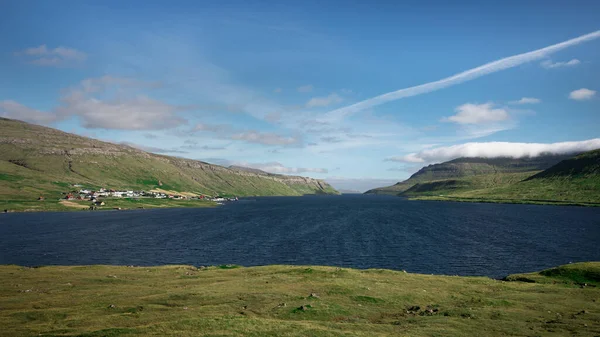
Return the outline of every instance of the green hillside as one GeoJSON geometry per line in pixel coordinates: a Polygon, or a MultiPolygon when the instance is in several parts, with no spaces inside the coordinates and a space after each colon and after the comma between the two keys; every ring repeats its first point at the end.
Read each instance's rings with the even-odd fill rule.
{"type": "Polygon", "coordinates": [[[467,277],[414,274],[398,271],[376,269],[364,270],[329,267],[290,266],[238,267],[229,265],[212,267],[174,266],[152,267],[100,266],[53,266],[33,268],[0,265],[0,324],[3,336],[475,336],[600,336],[600,262],[571,264],[535,273],[512,275],[503,280],[496,280],[485,277],[467,277]]]}
{"type": "MultiPolygon", "coordinates": [[[[148,153],[128,146],[109,143],[67,133],[54,129],[2,118],[0,122],[0,207],[7,207],[16,202],[31,202],[41,195],[47,200],[55,200],[75,184],[94,189],[102,187],[114,189],[152,190],[158,189],[183,193],[214,195],[255,196],[278,195],[337,194],[336,190],[323,181],[310,178],[280,175],[224,167],[194,160],[148,153]]],[[[43,208],[49,206],[32,203],[31,208],[43,208]]]]}
{"type": "MultiPolygon", "coordinates": [[[[505,180],[513,180],[513,177],[523,177],[522,173],[527,172],[531,175],[548,168],[564,159],[570,158],[572,155],[545,155],[533,158],[460,158],[442,163],[429,165],[424,167],[414,174],[408,179],[390,186],[373,189],[366,192],[368,194],[380,194],[397,195],[409,189],[417,184],[451,179],[456,182],[448,182],[441,184],[433,184],[432,190],[444,189],[444,185],[451,187],[450,185],[456,185],[452,189],[460,185],[464,188],[471,188],[473,182],[463,179],[475,176],[489,176],[491,177],[481,179],[485,186],[489,187],[489,183],[501,183],[505,180]],[[508,173],[508,177],[503,176],[508,173]]],[[[423,190],[423,187],[419,187],[418,190],[423,190]]]]}
{"type": "Polygon", "coordinates": [[[419,199],[436,200],[471,201],[557,204],[600,205],[600,149],[575,156],[544,156],[532,159],[494,159],[462,158],[452,161],[423,168],[409,179],[393,186],[376,189],[366,193],[390,194],[419,199]]]}

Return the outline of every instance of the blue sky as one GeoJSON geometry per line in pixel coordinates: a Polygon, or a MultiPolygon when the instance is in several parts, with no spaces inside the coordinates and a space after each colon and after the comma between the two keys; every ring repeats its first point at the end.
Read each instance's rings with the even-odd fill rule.
{"type": "Polygon", "coordinates": [[[278,173],[303,175],[326,179],[336,187],[363,190],[405,179],[422,166],[466,155],[520,156],[600,147],[600,102],[597,92],[600,88],[600,3],[596,1],[506,1],[495,3],[428,1],[391,3],[315,1],[282,4],[278,2],[123,1],[85,2],[3,1],[0,6],[0,114],[112,142],[125,143],[150,151],[229,165],[243,165],[278,173]]]}

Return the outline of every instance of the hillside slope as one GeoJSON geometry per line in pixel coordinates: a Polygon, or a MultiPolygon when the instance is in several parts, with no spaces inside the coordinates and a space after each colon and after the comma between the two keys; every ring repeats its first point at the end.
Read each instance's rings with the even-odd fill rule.
{"type": "MultiPolygon", "coordinates": [[[[521,162],[513,162],[506,165],[506,161],[491,166],[498,171],[491,173],[485,171],[486,166],[478,166],[476,170],[466,170],[452,171],[448,168],[456,168],[456,161],[428,166],[424,168],[407,180],[390,187],[378,189],[377,193],[387,193],[411,198],[443,200],[470,201],[543,203],[589,205],[600,205],[600,150],[594,150],[564,159],[542,171],[537,170],[560,158],[562,156],[546,156],[533,160],[528,159],[521,162]]],[[[465,158],[458,161],[464,163],[465,158]]],[[[470,162],[468,167],[472,167],[470,162]]]]}
{"type": "Polygon", "coordinates": [[[600,205],[600,150],[593,150],[562,161],[548,169],[515,183],[496,187],[490,189],[467,191],[455,194],[456,197],[461,197],[503,200],[522,200],[545,201],[600,205]]]}
{"type": "Polygon", "coordinates": [[[366,192],[368,194],[382,194],[397,195],[408,190],[412,187],[419,183],[429,182],[452,179],[453,181],[442,184],[446,186],[455,185],[467,185],[463,178],[467,177],[491,175],[502,181],[506,180],[506,174],[510,181],[512,176],[527,178],[526,177],[548,168],[564,159],[570,158],[573,155],[546,155],[533,158],[460,158],[442,163],[429,165],[422,168],[408,179],[390,186],[373,189],[366,192]]]}
{"type": "Polygon", "coordinates": [[[58,130],[9,119],[1,118],[0,123],[0,202],[8,200],[30,200],[42,195],[48,198],[59,197],[61,193],[69,190],[74,183],[91,188],[101,188],[148,190],[158,189],[199,194],[249,196],[320,194],[337,194],[336,190],[323,181],[304,177],[279,175],[258,171],[249,171],[236,168],[228,168],[199,161],[149,153],[124,145],[118,145],[63,132],[58,130]]]}

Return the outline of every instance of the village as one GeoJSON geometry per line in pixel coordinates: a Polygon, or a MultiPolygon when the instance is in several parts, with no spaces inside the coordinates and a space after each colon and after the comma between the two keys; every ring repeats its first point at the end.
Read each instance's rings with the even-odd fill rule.
{"type": "MultiPolygon", "coordinates": [[[[94,209],[98,206],[106,206],[107,199],[116,198],[126,198],[135,199],[144,198],[161,199],[184,200],[203,200],[216,202],[218,204],[222,204],[227,201],[238,201],[238,197],[228,197],[201,195],[195,195],[189,196],[173,193],[126,190],[118,190],[101,188],[97,191],[85,188],[80,188],[80,189],[67,192],[63,192],[64,197],[60,199],[67,201],[90,201],[91,203],[90,209],[94,209]]],[[[44,200],[44,197],[40,196],[38,200],[44,200]]],[[[75,187],[83,187],[80,185],[72,185],[75,187]]]]}

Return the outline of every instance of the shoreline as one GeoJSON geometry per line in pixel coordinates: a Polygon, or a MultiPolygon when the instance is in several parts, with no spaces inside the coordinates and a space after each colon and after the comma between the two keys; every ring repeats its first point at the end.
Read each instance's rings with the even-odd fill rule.
{"type": "Polygon", "coordinates": [[[41,201],[33,201],[11,200],[0,202],[0,212],[5,214],[10,213],[64,212],[71,212],[124,211],[172,208],[214,208],[220,206],[218,203],[210,201],[186,200],[182,200],[148,199],[107,199],[108,204],[104,206],[97,206],[96,209],[90,209],[90,202],[86,201],[66,201],[62,200],[52,201],[47,200],[41,201]]]}
{"type": "Polygon", "coordinates": [[[552,200],[542,200],[520,199],[502,199],[480,198],[457,197],[447,196],[424,196],[408,197],[400,196],[408,200],[423,201],[443,201],[454,202],[477,203],[507,204],[541,205],[550,206],[594,207],[600,207],[600,203],[592,203],[568,201],[552,200]]]}

